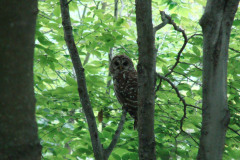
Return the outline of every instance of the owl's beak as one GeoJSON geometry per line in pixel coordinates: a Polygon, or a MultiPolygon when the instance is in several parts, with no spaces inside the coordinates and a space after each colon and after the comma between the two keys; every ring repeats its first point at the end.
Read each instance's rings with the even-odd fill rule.
{"type": "Polygon", "coordinates": [[[123,68],[120,64],[120,70],[124,69],[123,68]]]}

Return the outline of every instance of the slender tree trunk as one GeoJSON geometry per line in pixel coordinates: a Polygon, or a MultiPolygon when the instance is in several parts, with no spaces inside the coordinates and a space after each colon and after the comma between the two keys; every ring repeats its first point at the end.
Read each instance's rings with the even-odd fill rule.
{"type": "Polygon", "coordinates": [[[136,13],[137,33],[138,37],[137,44],[138,42],[139,60],[137,69],[138,71],[138,102],[139,106],[138,113],[138,122],[139,144],[139,160],[155,160],[156,158],[155,148],[154,125],[154,115],[155,97],[155,93],[154,89],[155,83],[156,58],[156,50],[154,44],[154,37],[152,19],[151,0],[136,0],[136,13]]]}
{"type": "Polygon", "coordinates": [[[226,131],[229,121],[229,112],[227,104],[227,69],[228,51],[231,28],[236,11],[238,6],[239,0],[208,0],[205,12],[203,16],[200,21],[200,25],[202,26],[203,34],[203,111],[202,115],[203,117],[201,135],[199,152],[197,158],[200,160],[218,160],[222,159],[222,154],[224,149],[225,141],[225,137],[226,131]]]}
{"type": "Polygon", "coordinates": [[[1,22],[0,29],[0,160],[41,160],[41,148],[38,137],[38,132],[35,115],[35,100],[33,84],[33,65],[35,26],[38,9],[37,8],[37,0],[30,0],[26,1],[16,0],[2,0],[0,3],[1,8],[0,13],[0,18],[1,22]]]}
{"type": "Polygon", "coordinates": [[[62,21],[63,28],[64,32],[64,38],[69,51],[76,75],[78,87],[79,96],[84,112],[86,116],[90,134],[93,150],[95,159],[98,160],[103,160],[103,151],[101,142],[99,136],[96,123],[94,114],[92,108],[87,90],[86,82],[85,78],[84,69],[76,47],[76,46],[72,32],[71,20],[70,19],[69,9],[68,2],[70,2],[71,1],[64,0],[60,0],[61,9],[62,21]]]}

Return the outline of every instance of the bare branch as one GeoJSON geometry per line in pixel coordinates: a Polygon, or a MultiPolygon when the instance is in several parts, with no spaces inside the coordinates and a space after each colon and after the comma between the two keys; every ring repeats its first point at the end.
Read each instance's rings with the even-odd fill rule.
{"type": "Polygon", "coordinates": [[[119,14],[121,18],[123,10],[125,8],[124,1],[123,0],[119,0],[121,1],[121,8],[120,13],[119,14]]]}
{"type": "Polygon", "coordinates": [[[239,132],[230,127],[227,128],[229,129],[235,133],[239,136],[240,136],[240,133],[237,133],[239,132]]]}
{"type": "Polygon", "coordinates": [[[186,117],[186,109],[187,105],[184,98],[182,97],[177,87],[167,78],[159,74],[157,74],[158,77],[168,82],[175,91],[181,102],[183,103],[184,107],[184,114],[181,120],[179,121],[181,121],[180,128],[182,131],[182,125],[183,121],[186,117]]]}
{"type": "Polygon", "coordinates": [[[123,126],[125,122],[126,116],[127,113],[125,109],[123,109],[123,110],[120,122],[119,122],[117,130],[116,130],[112,140],[110,144],[107,149],[104,149],[104,159],[107,160],[114,148],[117,143],[118,140],[120,136],[121,131],[122,133],[123,126]]]}
{"type": "Polygon", "coordinates": [[[174,71],[174,73],[178,74],[186,78],[187,80],[192,82],[197,85],[202,86],[202,84],[201,83],[194,80],[193,80],[186,75],[185,74],[174,71]]]}
{"type": "Polygon", "coordinates": [[[228,48],[231,50],[235,52],[240,53],[240,51],[237,50],[233,48],[228,48]]]}
{"type": "Polygon", "coordinates": [[[87,54],[83,64],[85,66],[88,62],[90,57],[90,53],[88,51],[87,54]]]}
{"type": "Polygon", "coordinates": [[[118,15],[118,0],[115,0],[115,5],[114,12],[114,16],[116,19],[117,21],[118,15]]]}
{"type": "Polygon", "coordinates": [[[65,82],[67,81],[61,76],[59,72],[55,70],[55,72],[58,76],[59,78],[65,82]]]}
{"type": "Polygon", "coordinates": [[[201,71],[203,70],[200,68],[195,64],[188,63],[186,62],[182,62],[180,61],[179,63],[190,65],[194,66],[195,68],[201,71]]]}
{"type": "Polygon", "coordinates": [[[193,138],[191,134],[190,134],[185,131],[181,131],[186,134],[199,146],[199,143],[193,138]]]}
{"type": "MultiPolygon", "coordinates": [[[[110,94],[110,87],[112,80],[110,79],[107,83],[107,88],[106,93],[109,94],[110,94]]],[[[109,54],[108,55],[109,61],[109,65],[110,67],[110,63],[112,58],[113,48],[110,48],[109,54]]],[[[112,76],[111,75],[109,70],[108,76],[112,76]]]]}
{"type": "Polygon", "coordinates": [[[65,4],[67,5],[73,1],[71,0],[70,0],[65,4]]]}
{"type": "Polygon", "coordinates": [[[164,13],[166,12],[160,11],[162,22],[162,23],[158,25],[153,28],[154,38],[156,33],[156,32],[162,28],[167,24],[169,23],[169,19],[166,17],[169,16],[164,13]]]}
{"type": "Polygon", "coordinates": [[[177,26],[175,22],[173,20],[169,19],[169,24],[172,24],[173,25],[175,30],[181,32],[184,38],[184,43],[180,50],[179,51],[177,55],[176,61],[174,65],[170,68],[170,70],[166,75],[165,73],[165,77],[166,77],[172,73],[175,68],[178,64],[180,59],[181,54],[183,51],[188,41],[188,39],[184,30],[177,26]]]}
{"type": "Polygon", "coordinates": [[[186,103],[185,100],[181,95],[177,87],[167,78],[157,73],[157,76],[162,79],[168,82],[175,91],[180,100],[183,104],[184,106],[183,112],[184,112],[183,116],[180,121],[180,130],[182,131],[175,137],[178,137],[181,133],[182,132],[185,132],[182,127],[183,127],[183,122],[186,117],[186,110],[187,106],[202,110],[201,108],[191,105],[186,103]]]}
{"type": "MultiPolygon", "coordinates": [[[[162,17],[163,20],[169,24],[173,25],[174,29],[177,31],[181,32],[184,38],[184,43],[180,50],[179,51],[177,55],[176,61],[174,65],[170,68],[170,70],[166,75],[165,73],[165,77],[169,76],[173,71],[178,64],[179,63],[181,54],[186,46],[186,45],[188,41],[187,35],[186,34],[184,30],[177,26],[175,22],[173,21],[171,17],[164,12],[162,11],[160,11],[160,13],[162,17]]],[[[160,80],[159,85],[157,87],[156,92],[158,91],[161,85],[162,80],[160,80]]]]}
{"type": "Polygon", "coordinates": [[[203,109],[199,107],[193,105],[187,104],[187,106],[201,110],[203,109]]]}
{"type": "Polygon", "coordinates": [[[195,34],[191,35],[188,39],[188,41],[192,38],[196,36],[204,36],[201,34],[195,34]]]}

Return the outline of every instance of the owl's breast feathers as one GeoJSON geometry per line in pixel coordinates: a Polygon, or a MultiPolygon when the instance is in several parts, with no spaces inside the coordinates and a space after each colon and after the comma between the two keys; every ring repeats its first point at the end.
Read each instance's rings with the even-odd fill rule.
{"type": "Polygon", "coordinates": [[[129,114],[133,117],[135,121],[134,125],[136,128],[137,122],[137,112],[138,108],[137,95],[138,86],[137,81],[137,75],[136,71],[128,72],[130,71],[123,71],[125,72],[121,72],[113,77],[114,81],[114,85],[115,93],[118,99],[118,100],[122,105],[124,109],[126,109],[129,114]]]}

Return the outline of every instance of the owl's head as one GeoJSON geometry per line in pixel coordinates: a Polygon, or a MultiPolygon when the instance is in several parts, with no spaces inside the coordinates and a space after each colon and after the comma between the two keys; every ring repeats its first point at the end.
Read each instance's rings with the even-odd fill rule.
{"type": "Polygon", "coordinates": [[[118,55],[114,57],[111,61],[110,68],[110,72],[112,75],[118,73],[125,71],[135,71],[133,63],[129,57],[124,55],[118,55]]]}

